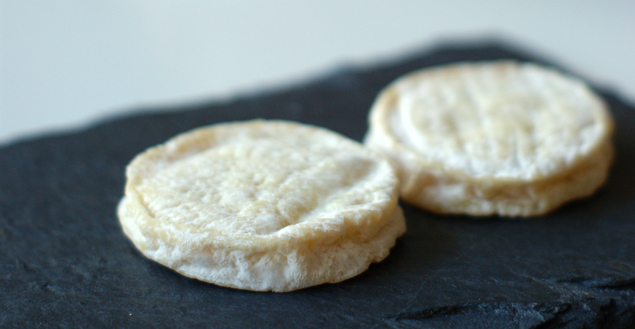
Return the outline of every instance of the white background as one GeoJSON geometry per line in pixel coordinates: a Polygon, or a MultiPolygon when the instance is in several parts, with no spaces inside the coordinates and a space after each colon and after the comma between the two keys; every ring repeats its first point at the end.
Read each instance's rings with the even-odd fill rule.
{"type": "Polygon", "coordinates": [[[387,60],[429,47],[444,40],[473,42],[488,36],[499,37],[552,60],[604,87],[612,87],[632,103],[635,97],[635,1],[466,1],[355,1],[333,0],[307,1],[194,1],[134,0],[86,1],[52,0],[46,1],[0,0],[0,144],[55,130],[74,128],[114,115],[137,110],[143,106],[227,98],[236,94],[291,85],[346,63],[363,65],[387,60]]]}

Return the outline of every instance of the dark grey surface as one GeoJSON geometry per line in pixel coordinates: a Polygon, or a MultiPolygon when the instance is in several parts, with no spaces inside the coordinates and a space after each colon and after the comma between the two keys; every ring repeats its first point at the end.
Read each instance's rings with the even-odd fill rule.
{"type": "Polygon", "coordinates": [[[495,217],[476,220],[460,216],[436,216],[404,205],[409,228],[385,261],[374,265],[364,274],[339,284],[325,285],[285,294],[248,292],[223,288],[188,279],[141,256],[123,234],[114,211],[123,192],[125,165],[139,152],[191,128],[224,121],[258,118],[282,118],[324,126],[360,141],[367,128],[366,113],[378,91],[395,78],[414,69],[456,61],[507,58],[540,61],[496,45],[478,47],[440,47],[398,63],[366,69],[344,69],[316,81],[287,90],[237,98],[229,102],[186,106],[109,121],[78,132],[29,140],[0,149],[0,327],[268,327],[299,327],[496,328],[505,327],[534,328],[627,327],[635,323],[635,130],[635,110],[608,92],[603,93],[617,121],[617,156],[608,184],[592,198],[574,202],[551,214],[526,221],[504,221],[495,217]]]}

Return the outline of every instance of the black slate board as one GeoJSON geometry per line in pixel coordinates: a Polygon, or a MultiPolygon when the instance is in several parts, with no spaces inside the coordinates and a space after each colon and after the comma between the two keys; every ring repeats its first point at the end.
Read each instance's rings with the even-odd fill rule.
{"type": "Polygon", "coordinates": [[[326,127],[360,141],[367,128],[366,113],[378,91],[395,78],[414,69],[457,61],[508,58],[544,62],[497,44],[477,46],[442,46],[394,64],[366,69],[342,69],[321,79],[291,89],[243,97],[227,102],[186,106],[112,120],[81,131],[25,141],[0,149],[0,327],[237,327],[349,327],[444,328],[451,327],[494,328],[507,327],[530,328],[628,327],[635,323],[635,173],[635,109],[608,92],[601,92],[617,121],[617,157],[608,184],[592,198],[572,203],[549,215],[526,221],[506,221],[495,218],[475,219],[459,216],[435,216],[404,204],[408,230],[386,260],[357,277],[336,285],[324,285],[286,294],[248,292],[223,288],[189,279],[144,258],[123,235],[114,210],[123,193],[125,165],[139,152],[191,128],[224,121],[266,118],[290,119],[326,127]]]}

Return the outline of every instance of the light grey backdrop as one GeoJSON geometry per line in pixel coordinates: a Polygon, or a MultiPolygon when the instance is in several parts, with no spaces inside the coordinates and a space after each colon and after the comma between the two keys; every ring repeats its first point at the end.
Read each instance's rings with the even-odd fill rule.
{"type": "Polygon", "coordinates": [[[236,94],[288,85],[346,63],[364,64],[388,59],[443,40],[473,41],[484,35],[498,35],[554,60],[602,85],[613,87],[631,100],[635,99],[635,1],[479,1],[463,0],[441,1],[390,1],[360,0],[284,1],[280,0],[202,1],[137,0],[89,1],[52,0],[48,1],[0,0],[0,145],[22,137],[54,130],[77,127],[145,105],[169,104],[213,98],[222,99],[236,94]]]}

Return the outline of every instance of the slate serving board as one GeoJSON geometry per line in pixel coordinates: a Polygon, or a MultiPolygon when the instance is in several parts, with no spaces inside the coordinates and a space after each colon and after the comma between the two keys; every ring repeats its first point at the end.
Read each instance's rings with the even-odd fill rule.
{"type": "Polygon", "coordinates": [[[476,219],[460,216],[438,216],[404,205],[408,229],[384,262],[373,265],[362,275],[338,284],[329,284],[285,294],[248,292],[223,288],[189,279],[144,258],[123,235],[114,210],[123,193],[125,165],[139,152],[189,129],[219,122],[260,118],[290,119],[329,128],[360,141],[367,128],[367,112],[378,91],[396,77],[415,69],[458,61],[508,58],[549,64],[496,43],[475,46],[441,46],[396,62],[369,68],[340,69],[324,77],[289,89],[239,97],[231,101],[170,108],[111,120],[80,131],[26,140],[0,149],[0,327],[188,327],[296,327],[319,328],[345,327],[436,328],[459,327],[482,328],[531,328],[630,327],[635,323],[635,109],[607,91],[600,91],[617,121],[616,160],[607,185],[593,197],[570,204],[552,214],[525,221],[506,221],[495,217],[476,219]]]}

